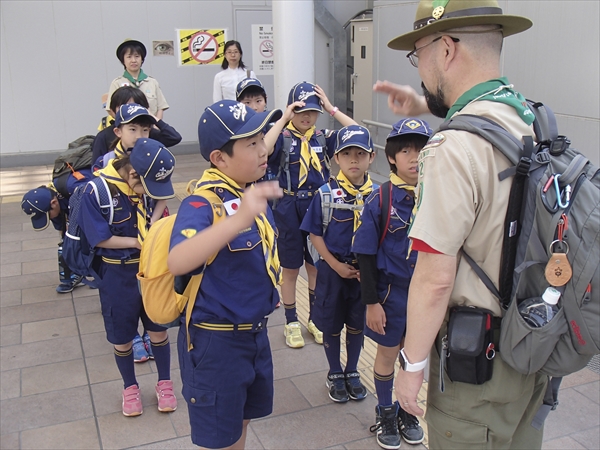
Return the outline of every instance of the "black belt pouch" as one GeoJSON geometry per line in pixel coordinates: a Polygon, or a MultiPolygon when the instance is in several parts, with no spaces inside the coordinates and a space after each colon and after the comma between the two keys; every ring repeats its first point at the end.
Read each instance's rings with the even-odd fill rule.
{"type": "Polygon", "coordinates": [[[452,382],[461,382],[479,385],[491,379],[493,366],[493,358],[495,354],[493,339],[493,316],[491,312],[485,309],[470,307],[453,307],[450,312],[447,334],[446,372],[452,382]]]}

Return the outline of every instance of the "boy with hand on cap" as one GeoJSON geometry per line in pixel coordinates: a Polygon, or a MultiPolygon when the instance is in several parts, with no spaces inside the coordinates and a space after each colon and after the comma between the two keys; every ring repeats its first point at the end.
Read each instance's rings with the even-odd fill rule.
{"type": "Polygon", "coordinates": [[[244,448],[249,420],[270,415],[273,405],[273,366],[266,326],[267,317],[280,299],[276,288],[281,282],[281,272],[277,250],[275,223],[267,201],[282,195],[276,182],[252,183],[263,176],[267,167],[268,151],[263,139],[263,131],[268,123],[281,117],[281,110],[257,113],[243,104],[230,100],[222,100],[206,108],[199,121],[198,130],[201,155],[212,164],[202,175],[192,195],[182,201],[171,235],[171,248],[168,258],[169,269],[175,276],[204,273],[193,307],[189,329],[182,323],[178,340],[178,348],[184,397],[188,403],[192,443],[207,448],[244,448]],[[202,193],[211,189],[223,202],[213,205],[202,193]],[[213,225],[215,214],[227,216],[213,225]]]}
{"type": "Polygon", "coordinates": [[[94,183],[88,183],[81,199],[78,221],[81,231],[91,246],[96,248],[96,254],[99,258],[98,279],[101,307],[108,341],[114,345],[115,360],[124,383],[122,409],[124,416],[137,416],[143,413],[140,391],[135,375],[132,342],[137,335],[138,321],[141,320],[151,339],[151,346],[158,373],[158,382],[155,389],[158,400],[158,410],[162,412],[175,411],[177,404],[170,375],[170,347],[166,328],[153,323],[146,315],[139,290],[136,275],[139,269],[140,248],[148,229],[148,217],[146,213],[147,197],[163,201],[175,195],[170,179],[175,165],[175,157],[159,142],[146,138],[139,138],[131,153],[109,161],[107,166],[94,173],[106,181],[110,190],[114,213],[112,224],[108,222],[107,216],[103,214],[96,197],[94,183]]]}
{"type": "MultiPolygon", "coordinates": [[[[146,47],[140,41],[134,40],[126,40],[119,45],[115,54],[125,69],[123,75],[114,79],[111,83],[107,96],[109,100],[112,96],[113,92],[120,87],[125,86],[133,86],[140,89],[147,97],[149,105],[149,111],[160,121],[163,117],[164,110],[169,108],[158,82],[155,78],[146,75],[142,69],[147,53],[146,47]]],[[[105,108],[111,116],[114,114],[107,103],[105,108]]]]}
{"type": "MultiPolygon", "coordinates": [[[[330,159],[333,155],[337,132],[330,130],[316,130],[315,124],[323,109],[338,120],[343,126],[357,125],[355,121],[334,107],[320,87],[303,81],[292,88],[288,97],[288,109],[293,105],[302,105],[293,107],[293,118],[280,128],[276,123],[266,136],[266,144],[268,148],[274,147],[269,159],[269,165],[274,168],[273,173],[279,174],[279,183],[285,195],[277,203],[274,214],[279,234],[281,264],[283,268],[282,300],[284,304],[286,323],[284,330],[287,345],[292,348],[301,348],[305,345],[296,311],[296,283],[300,268],[304,262],[308,277],[310,307],[314,304],[314,291],[316,280],[316,269],[307,248],[308,233],[299,228],[313,197],[319,188],[330,178],[330,159]]],[[[317,327],[309,315],[308,329],[317,343],[322,344],[324,335],[317,327]]]]}
{"type": "Polygon", "coordinates": [[[299,229],[310,234],[310,239],[320,256],[315,289],[315,303],[312,310],[314,323],[323,333],[325,353],[329,364],[329,371],[326,383],[331,401],[346,402],[350,399],[361,400],[367,396],[367,390],[361,382],[357,366],[362,346],[365,315],[365,308],[361,301],[359,281],[360,277],[358,263],[351,250],[353,234],[358,225],[364,201],[371,193],[374,186],[367,171],[375,156],[369,131],[362,126],[353,125],[340,129],[337,135],[334,158],[340,169],[337,178],[329,178],[327,191],[331,193],[329,205],[322,204],[322,194],[315,195],[299,229]],[[347,357],[345,371],[340,365],[340,334],[346,324],[346,347],[347,357]],[[329,217],[328,225],[324,231],[324,215],[329,217]]]}
{"type": "Polygon", "coordinates": [[[401,443],[400,435],[409,445],[423,442],[424,434],[416,417],[404,411],[397,402],[392,402],[392,392],[394,377],[394,370],[406,329],[408,289],[417,257],[417,252],[411,252],[408,233],[415,204],[414,192],[418,179],[418,158],[420,150],[424,147],[433,131],[425,121],[408,118],[395,123],[386,141],[385,151],[391,170],[389,184],[385,183],[367,199],[361,217],[361,222],[355,233],[352,248],[357,257],[361,270],[361,298],[366,307],[366,326],[365,334],[378,344],[374,367],[374,382],[378,399],[376,410],[376,423],[370,430],[377,433],[377,442],[383,449],[398,449],[401,443]],[[388,218],[381,218],[384,206],[382,192],[385,188],[389,193],[388,218]],[[381,230],[380,223],[387,223],[387,229],[381,230]]]}
{"type": "MultiPolygon", "coordinates": [[[[35,189],[28,191],[24,196],[21,203],[21,208],[26,214],[31,216],[32,226],[35,231],[42,231],[46,229],[51,221],[56,230],[60,232],[61,239],[58,250],[58,259],[60,283],[56,288],[57,293],[68,293],[83,282],[84,277],[74,273],[69,269],[62,256],[62,240],[67,229],[68,215],[69,211],[68,206],[68,199],[58,192],[53,183],[51,183],[47,186],[41,186],[35,189]]],[[[91,179],[92,175],[91,171],[86,169],[79,170],[80,178],[70,175],[67,179],[66,188],[68,193],[72,194],[77,186],[86,183],[91,179]]]]}

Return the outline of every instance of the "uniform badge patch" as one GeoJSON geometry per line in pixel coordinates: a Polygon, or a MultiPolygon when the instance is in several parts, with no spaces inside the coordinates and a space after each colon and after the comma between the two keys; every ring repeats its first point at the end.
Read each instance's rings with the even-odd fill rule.
{"type": "Polygon", "coordinates": [[[344,192],[341,188],[339,188],[332,191],[332,195],[333,199],[343,198],[346,196],[344,192]]]}
{"type": "Polygon", "coordinates": [[[424,148],[425,149],[433,147],[436,147],[442,144],[446,139],[445,135],[441,133],[436,133],[435,135],[431,137],[424,148]]]}
{"type": "Polygon", "coordinates": [[[194,202],[190,202],[190,205],[197,209],[201,208],[202,207],[207,205],[207,203],[199,201],[192,201],[194,202]]]}
{"type": "Polygon", "coordinates": [[[411,120],[409,121],[404,124],[412,130],[414,130],[422,126],[423,125],[415,120],[411,120]]]}
{"type": "Polygon", "coordinates": [[[233,215],[238,211],[240,203],[240,199],[235,199],[224,203],[223,205],[225,208],[228,215],[233,215]]]}
{"type": "Polygon", "coordinates": [[[197,230],[193,229],[185,229],[181,231],[181,234],[187,238],[191,238],[197,234],[197,230]]]}
{"type": "Polygon", "coordinates": [[[311,148],[317,153],[322,153],[323,150],[321,146],[316,146],[311,148]]]}

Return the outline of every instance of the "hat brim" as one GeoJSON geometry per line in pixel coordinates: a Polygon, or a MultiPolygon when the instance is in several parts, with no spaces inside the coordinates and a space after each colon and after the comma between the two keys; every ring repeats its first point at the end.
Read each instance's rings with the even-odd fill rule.
{"type": "Polygon", "coordinates": [[[143,59],[145,59],[147,55],[147,50],[145,46],[142,42],[135,40],[127,40],[123,42],[117,47],[116,54],[116,55],[120,62],[120,60],[119,55],[122,49],[127,45],[136,44],[140,46],[143,50],[142,60],[143,59]]]}
{"type": "Polygon", "coordinates": [[[170,179],[166,182],[147,182],[144,177],[140,177],[140,180],[148,196],[156,200],[164,200],[173,198],[175,196],[174,189],[172,183],[170,179]]]}
{"type": "Polygon", "coordinates": [[[136,115],[125,121],[121,121],[119,122],[115,119],[115,126],[118,127],[122,125],[130,123],[139,117],[145,116],[149,117],[150,121],[154,124],[157,124],[157,121],[152,114],[148,113],[145,113],[136,115]],[[118,126],[117,123],[117,121],[118,122],[118,126]]]}
{"type": "Polygon", "coordinates": [[[396,50],[413,51],[415,42],[424,37],[434,33],[456,28],[478,25],[501,25],[503,36],[506,37],[522,32],[530,28],[534,24],[531,20],[525,17],[512,15],[489,14],[491,15],[481,15],[441,19],[416,30],[403,34],[391,40],[387,44],[389,48],[396,50]]]}
{"type": "Polygon", "coordinates": [[[424,131],[409,131],[411,132],[406,131],[408,132],[396,133],[394,134],[393,132],[388,135],[386,139],[386,140],[401,136],[414,134],[412,135],[419,135],[424,136],[429,138],[432,134],[428,133],[424,131]]]}
{"type": "Polygon", "coordinates": [[[298,113],[306,111],[317,111],[322,114],[323,110],[321,106],[316,106],[313,104],[308,104],[303,107],[299,107],[294,109],[294,113],[298,113]]]}
{"type": "Polygon", "coordinates": [[[342,145],[338,148],[337,147],[334,153],[335,154],[336,154],[343,150],[347,148],[353,147],[357,147],[366,151],[369,153],[373,153],[373,149],[366,145],[362,143],[349,142],[342,145]]]}
{"type": "Polygon", "coordinates": [[[282,111],[278,109],[254,114],[229,140],[236,140],[251,137],[263,131],[269,123],[279,120],[282,116],[282,111]]]}
{"type": "Polygon", "coordinates": [[[38,212],[40,213],[33,214],[31,218],[32,225],[34,230],[37,231],[42,231],[46,229],[49,225],[50,220],[49,218],[49,214],[48,212],[44,213],[42,212],[38,212]]]}

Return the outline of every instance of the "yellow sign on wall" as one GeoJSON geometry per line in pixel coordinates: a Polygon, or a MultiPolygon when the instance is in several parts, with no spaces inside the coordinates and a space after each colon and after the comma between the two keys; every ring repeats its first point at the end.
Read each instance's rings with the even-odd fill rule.
{"type": "Polygon", "coordinates": [[[177,29],[179,42],[178,46],[179,54],[179,65],[186,66],[214,64],[221,65],[224,57],[224,45],[226,41],[226,29],[177,29]]]}

